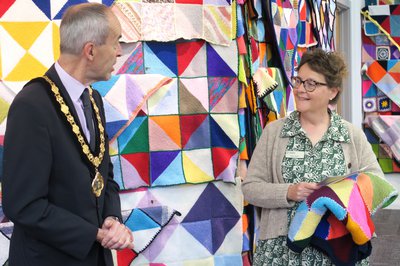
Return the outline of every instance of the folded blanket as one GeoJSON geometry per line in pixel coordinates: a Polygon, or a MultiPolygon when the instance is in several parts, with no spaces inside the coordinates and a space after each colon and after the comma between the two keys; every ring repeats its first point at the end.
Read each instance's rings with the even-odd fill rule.
{"type": "Polygon", "coordinates": [[[379,208],[383,208],[391,204],[397,197],[398,193],[394,187],[385,180],[370,173],[354,173],[345,177],[342,181],[324,186],[312,194],[304,201],[298,207],[289,229],[287,245],[292,250],[296,252],[301,252],[306,246],[310,244],[323,251],[329,256],[335,265],[353,265],[358,261],[363,259],[369,256],[371,252],[371,245],[370,241],[374,234],[375,228],[371,217],[379,208]]]}

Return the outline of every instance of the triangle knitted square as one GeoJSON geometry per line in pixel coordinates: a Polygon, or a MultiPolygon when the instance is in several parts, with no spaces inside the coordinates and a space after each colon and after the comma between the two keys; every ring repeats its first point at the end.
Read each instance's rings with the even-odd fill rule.
{"type": "MultiPolygon", "coordinates": [[[[238,154],[238,150],[236,149],[228,149],[216,147],[214,147],[210,150],[212,150],[213,164],[214,175],[218,181],[218,179],[226,181],[227,179],[219,176],[223,174],[225,170],[231,170],[235,171],[236,166],[236,162],[235,159],[237,159],[238,154]]],[[[227,174],[227,178],[234,176],[234,172],[231,172],[227,174]]]]}
{"type": "Polygon", "coordinates": [[[375,83],[379,82],[386,74],[386,67],[382,66],[381,63],[382,62],[374,61],[369,66],[366,73],[367,73],[368,77],[375,83]]]}
{"type": "Polygon", "coordinates": [[[0,18],[2,17],[4,13],[6,13],[7,10],[13,5],[16,0],[3,0],[0,5],[0,18]]]}
{"type": "Polygon", "coordinates": [[[238,108],[238,87],[237,78],[223,77],[208,78],[209,85],[210,101],[210,112],[236,113],[238,108]]]}
{"type": "MultiPolygon", "coordinates": [[[[32,78],[43,75],[47,69],[48,66],[43,65],[43,62],[40,61],[43,51],[39,53],[39,59],[35,57],[35,53],[37,53],[37,49],[33,47],[47,26],[50,26],[50,32],[46,30],[46,42],[51,45],[52,44],[51,37],[51,22],[0,22],[0,43],[2,43],[2,47],[7,47],[7,49],[1,49],[1,55],[2,75],[1,79],[5,81],[26,81],[32,78]],[[28,29],[32,29],[32,31],[26,30],[28,29]],[[33,48],[31,53],[30,48],[33,48]]],[[[54,51],[51,47],[49,51],[54,51]]],[[[51,58],[52,61],[55,58],[51,58]]]]}
{"type": "Polygon", "coordinates": [[[181,145],[180,124],[179,116],[175,115],[171,115],[169,116],[151,116],[149,125],[150,149],[151,151],[163,150],[180,149],[181,145]]]}
{"type": "Polygon", "coordinates": [[[181,78],[179,80],[179,100],[180,114],[189,114],[204,113],[208,113],[209,107],[209,96],[208,81],[206,77],[201,78],[187,78],[189,79],[181,78]]]}
{"type": "Polygon", "coordinates": [[[210,77],[233,77],[237,76],[238,62],[237,56],[232,55],[232,51],[235,55],[235,53],[233,49],[237,49],[233,46],[227,47],[219,47],[216,45],[212,45],[207,42],[207,75],[210,77]]]}
{"type": "Polygon", "coordinates": [[[149,153],[132,153],[128,154],[121,155],[121,166],[124,184],[124,189],[131,189],[150,185],[149,161],[149,153]]]}
{"type": "Polygon", "coordinates": [[[44,13],[37,6],[33,1],[27,0],[19,0],[17,1],[13,0],[0,0],[0,17],[2,21],[11,21],[15,22],[30,21],[48,21],[48,19],[44,13]]]}
{"type": "MultiPolygon", "coordinates": [[[[209,117],[207,116],[202,123],[191,135],[185,146],[182,148],[185,150],[197,149],[202,148],[209,148],[211,144],[210,137],[210,132],[209,117]]],[[[195,120],[197,116],[193,116],[195,120]]]]}
{"type": "Polygon", "coordinates": [[[183,169],[185,174],[185,178],[188,183],[202,183],[212,181],[214,181],[212,165],[211,157],[211,153],[210,149],[198,149],[194,150],[182,151],[182,157],[183,169]]]}
{"type": "Polygon", "coordinates": [[[161,151],[159,152],[151,152],[150,154],[151,170],[151,178],[152,184],[159,176],[170,164],[180,153],[180,151],[161,151]]]}
{"type": "Polygon", "coordinates": [[[222,147],[232,149],[238,148],[239,141],[239,137],[237,121],[233,121],[231,120],[238,117],[234,115],[214,115],[216,114],[210,116],[211,143],[212,147],[222,147]],[[228,123],[230,119],[230,123],[228,123]]]}
{"type": "Polygon", "coordinates": [[[177,57],[176,44],[172,42],[167,43],[155,42],[145,42],[144,52],[145,72],[148,73],[155,73],[165,75],[165,76],[176,77],[178,74],[177,57]]]}
{"type": "Polygon", "coordinates": [[[149,115],[161,115],[178,114],[178,88],[177,79],[173,79],[169,84],[164,86],[159,89],[148,99],[147,103],[148,111],[149,115]]]}
{"type": "Polygon", "coordinates": [[[185,147],[194,132],[204,123],[208,116],[207,114],[198,114],[194,115],[182,115],[180,116],[181,140],[182,147],[185,147]]]}
{"type": "Polygon", "coordinates": [[[136,152],[149,152],[149,145],[148,138],[149,134],[148,129],[148,121],[147,117],[136,117],[129,125],[118,137],[119,149],[122,154],[126,154],[136,152]]]}
{"type": "Polygon", "coordinates": [[[189,42],[177,43],[176,47],[177,51],[178,71],[178,75],[181,77],[207,76],[206,59],[206,48],[204,41],[191,41],[189,42]]]}
{"type": "Polygon", "coordinates": [[[162,152],[151,152],[151,186],[164,186],[181,184],[186,183],[184,176],[182,165],[182,157],[180,151],[166,151],[162,152]]]}
{"type": "Polygon", "coordinates": [[[366,78],[362,80],[362,87],[363,97],[376,97],[377,95],[377,90],[376,86],[370,79],[366,78]]]}
{"type": "Polygon", "coordinates": [[[141,42],[138,42],[137,44],[131,52],[124,62],[120,67],[117,72],[117,74],[144,74],[143,50],[143,46],[141,42]]]}

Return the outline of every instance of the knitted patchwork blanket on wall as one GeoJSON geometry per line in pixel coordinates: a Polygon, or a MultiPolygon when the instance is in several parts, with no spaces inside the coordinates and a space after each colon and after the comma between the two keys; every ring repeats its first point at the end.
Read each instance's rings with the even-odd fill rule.
{"type": "Polygon", "coordinates": [[[371,216],[380,208],[388,207],[397,197],[398,193],[394,187],[385,180],[370,173],[353,173],[344,177],[344,179],[336,183],[332,183],[322,187],[316,191],[300,204],[289,228],[288,238],[287,244],[290,249],[296,252],[302,252],[303,249],[310,244],[321,250],[327,254],[335,265],[353,265],[358,261],[363,259],[369,256],[371,252],[371,245],[370,241],[374,234],[375,228],[371,216]]]}

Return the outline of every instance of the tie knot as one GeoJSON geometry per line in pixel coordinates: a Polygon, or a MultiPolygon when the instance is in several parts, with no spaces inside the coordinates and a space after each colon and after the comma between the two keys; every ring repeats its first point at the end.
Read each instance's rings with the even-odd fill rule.
{"type": "Polygon", "coordinates": [[[83,106],[86,107],[90,106],[89,90],[86,87],[83,92],[81,97],[82,99],[83,106]]]}

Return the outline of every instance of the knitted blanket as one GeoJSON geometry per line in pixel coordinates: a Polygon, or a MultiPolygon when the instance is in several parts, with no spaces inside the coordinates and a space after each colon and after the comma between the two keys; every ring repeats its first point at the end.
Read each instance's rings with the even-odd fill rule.
{"type": "Polygon", "coordinates": [[[335,265],[353,265],[358,261],[363,259],[369,256],[371,252],[371,245],[370,241],[374,234],[375,228],[371,217],[379,208],[383,208],[391,204],[397,198],[398,193],[393,186],[383,179],[370,173],[352,173],[339,182],[326,185],[316,191],[300,204],[290,225],[287,244],[290,249],[296,252],[301,252],[304,248],[310,244],[325,252],[331,259],[335,265]]]}

